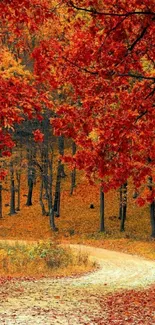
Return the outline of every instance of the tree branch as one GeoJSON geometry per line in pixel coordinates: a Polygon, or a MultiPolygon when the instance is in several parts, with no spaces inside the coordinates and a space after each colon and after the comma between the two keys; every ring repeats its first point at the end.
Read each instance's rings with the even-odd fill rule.
{"type": "MultiPolygon", "coordinates": [[[[149,112],[148,111],[147,108],[145,111],[141,112],[142,113],[138,116],[137,117],[135,123],[149,112]]],[[[152,97],[155,92],[155,88],[144,98],[147,99],[148,99],[151,95],[152,97]]]]}
{"type": "Polygon", "coordinates": [[[71,61],[65,57],[63,57],[64,60],[72,65],[76,67],[80,70],[85,71],[87,73],[89,73],[93,75],[97,75],[99,73],[97,71],[93,71],[89,70],[86,68],[81,67],[77,64],[71,61]]]}
{"type": "Polygon", "coordinates": [[[148,110],[146,110],[140,114],[136,119],[135,123],[145,115],[147,114],[148,110]]]}
{"type": "Polygon", "coordinates": [[[98,11],[94,8],[90,9],[86,8],[82,8],[77,6],[71,1],[69,1],[70,6],[77,10],[88,12],[96,15],[112,16],[119,17],[126,17],[134,15],[150,15],[155,16],[155,12],[147,11],[133,11],[122,14],[110,12],[102,12],[98,11]]]}
{"type": "Polygon", "coordinates": [[[149,77],[141,75],[138,75],[130,73],[126,74],[125,73],[123,74],[117,74],[117,76],[124,77],[129,77],[138,79],[153,80],[155,83],[155,77],[149,77]]]}
{"type": "MultiPolygon", "coordinates": [[[[109,76],[115,75],[121,77],[126,77],[140,79],[149,80],[153,80],[155,83],[155,77],[149,77],[142,75],[138,75],[130,73],[127,74],[123,73],[125,74],[120,74],[114,71],[110,71],[109,74],[109,76]]],[[[74,66],[78,68],[79,70],[84,71],[87,73],[94,75],[98,75],[100,73],[97,71],[92,71],[86,68],[81,67],[77,64],[71,61],[65,57],[63,57],[64,60],[74,66]]],[[[107,71],[107,75],[108,77],[108,73],[107,71]]]]}
{"type": "Polygon", "coordinates": [[[130,51],[134,50],[133,49],[140,40],[141,39],[142,39],[146,32],[149,26],[148,24],[146,27],[144,27],[141,33],[132,44],[128,49],[130,51]]]}

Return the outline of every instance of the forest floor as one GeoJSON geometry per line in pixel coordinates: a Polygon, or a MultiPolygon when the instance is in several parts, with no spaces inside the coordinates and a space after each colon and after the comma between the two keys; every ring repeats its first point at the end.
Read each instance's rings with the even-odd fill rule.
{"type": "MultiPolygon", "coordinates": [[[[33,199],[33,205],[29,207],[26,206],[27,194],[26,180],[22,181],[21,196],[21,210],[14,215],[9,216],[9,206],[10,196],[9,191],[3,191],[3,217],[0,221],[0,239],[8,239],[27,240],[31,241],[36,240],[50,240],[59,243],[63,242],[76,243],[95,246],[111,250],[121,251],[131,254],[136,254],[145,258],[155,260],[155,242],[150,237],[151,232],[149,210],[149,206],[138,207],[134,199],[132,198],[133,190],[132,184],[129,184],[128,191],[128,196],[127,217],[125,225],[125,232],[119,232],[120,220],[118,219],[119,205],[119,191],[111,191],[105,195],[105,233],[99,233],[100,214],[99,199],[99,189],[97,185],[89,185],[81,174],[77,176],[77,186],[72,196],[70,193],[70,175],[68,171],[66,179],[62,179],[61,204],[61,210],[60,217],[55,219],[59,231],[55,233],[50,229],[49,216],[42,216],[39,201],[39,181],[34,188],[33,199]],[[94,209],[90,209],[90,204],[94,204],[94,209]]],[[[3,186],[9,189],[9,183],[3,186]]]]}
{"type": "Polygon", "coordinates": [[[155,262],[146,260],[135,256],[86,246],[72,245],[72,249],[78,249],[83,252],[87,252],[91,258],[96,260],[100,265],[100,269],[88,274],[78,277],[69,277],[57,279],[44,278],[39,280],[35,279],[29,280],[11,279],[3,283],[0,287],[0,314],[1,324],[10,325],[29,325],[33,324],[46,325],[96,325],[115,325],[113,324],[121,325],[128,324],[155,325],[155,302],[154,298],[155,290],[155,286],[150,287],[151,284],[155,283],[155,262]]]}
{"type": "Polygon", "coordinates": [[[3,205],[3,217],[0,221],[0,240],[4,241],[13,240],[29,242],[35,241],[39,242],[49,240],[55,243],[91,246],[96,248],[89,248],[89,255],[97,254],[96,258],[102,268],[89,274],[78,277],[68,277],[57,279],[23,279],[10,278],[1,282],[0,289],[0,298],[1,302],[0,313],[1,324],[10,325],[29,325],[33,324],[46,325],[122,325],[126,324],[155,325],[155,261],[155,242],[150,237],[149,207],[145,206],[140,209],[132,198],[133,189],[131,184],[128,189],[128,203],[126,229],[125,233],[120,233],[118,216],[119,206],[119,193],[114,190],[105,195],[105,233],[99,233],[99,190],[97,186],[88,185],[82,175],[72,197],[70,193],[70,178],[68,173],[67,179],[63,180],[61,196],[61,216],[55,220],[59,231],[55,233],[50,229],[48,216],[42,216],[39,204],[39,183],[34,187],[33,204],[30,208],[25,205],[27,190],[24,182],[21,191],[21,211],[9,217],[9,192],[4,190],[3,205]],[[94,204],[94,209],[90,209],[90,204],[94,204]],[[127,252],[131,255],[123,255],[127,252]]]}

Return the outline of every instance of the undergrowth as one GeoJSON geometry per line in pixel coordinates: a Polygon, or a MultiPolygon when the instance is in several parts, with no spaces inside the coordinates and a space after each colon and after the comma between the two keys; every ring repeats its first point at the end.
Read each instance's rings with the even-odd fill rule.
{"type": "Polygon", "coordinates": [[[76,253],[69,248],[64,248],[50,242],[42,242],[35,244],[28,244],[24,245],[17,243],[11,245],[6,243],[0,243],[0,271],[1,275],[22,276],[52,276],[56,275],[65,276],[75,274],[79,274],[84,272],[88,272],[96,267],[95,263],[90,262],[87,255],[80,252],[76,253]]]}

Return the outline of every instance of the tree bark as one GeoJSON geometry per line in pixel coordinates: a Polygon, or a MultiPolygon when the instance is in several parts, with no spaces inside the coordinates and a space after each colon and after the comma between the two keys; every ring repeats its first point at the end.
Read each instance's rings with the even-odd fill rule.
{"type": "Polygon", "coordinates": [[[16,210],[19,211],[20,211],[20,192],[21,178],[21,171],[17,172],[16,173],[17,187],[17,206],[16,210]]]}
{"type": "Polygon", "coordinates": [[[34,182],[35,172],[35,168],[32,164],[33,160],[33,148],[31,148],[27,150],[28,164],[28,195],[26,205],[28,206],[32,206],[32,200],[33,192],[34,182]]]}
{"type": "Polygon", "coordinates": [[[120,198],[119,203],[119,215],[118,219],[121,220],[122,218],[123,207],[122,202],[122,185],[120,188],[120,196],[119,200],[120,198]]]}
{"type": "Polygon", "coordinates": [[[152,231],[151,232],[151,237],[154,238],[155,238],[155,201],[153,201],[150,205],[150,213],[151,227],[152,231]]]}
{"type": "Polygon", "coordinates": [[[33,184],[34,186],[33,181],[33,175],[29,175],[28,186],[28,194],[27,201],[26,205],[28,206],[32,206],[32,202],[33,188],[33,184]]]}
{"type": "Polygon", "coordinates": [[[0,184],[0,220],[3,216],[2,205],[2,184],[0,184]]]}
{"type": "Polygon", "coordinates": [[[55,225],[54,211],[53,206],[50,210],[49,214],[50,218],[50,227],[51,227],[53,231],[58,231],[58,229],[55,225]]]}
{"type": "Polygon", "coordinates": [[[14,170],[13,163],[11,160],[10,167],[10,190],[11,194],[10,199],[10,215],[16,214],[15,207],[15,187],[14,174],[14,170]]]}
{"type": "MultiPolygon", "coordinates": [[[[64,154],[64,136],[59,136],[58,139],[58,147],[59,153],[62,157],[64,154]]],[[[64,164],[61,163],[61,168],[60,166],[61,172],[61,177],[63,178],[67,177],[66,176],[64,169],[64,164]]]]}
{"type": "Polygon", "coordinates": [[[46,212],[45,206],[43,200],[43,180],[41,179],[40,191],[40,195],[39,199],[42,210],[42,215],[44,216],[49,214],[46,212]]]}
{"type": "MultiPolygon", "coordinates": [[[[71,188],[70,193],[72,196],[75,186],[76,188],[76,169],[74,166],[74,168],[71,172],[71,188]]],[[[74,141],[72,143],[72,156],[74,156],[76,152],[76,145],[74,141]]]]}
{"type": "Polygon", "coordinates": [[[127,211],[127,181],[122,187],[122,212],[121,219],[120,228],[120,232],[124,232],[125,230],[126,213],[127,211]]]}
{"type": "MultiPolygon", "coordinates": [[[[150,214],[151,230],[151,237],[154,238],[155,238],[155,200],[153,200],[153,201],[150,205],[150,214]]],[[[152,177],[149,177],[148,180],[150,185],[148,186],[151,192],[152,192],[153,188],[152,179],[152,177]]]]}
{"type": "Polygon", "coordinates": [[[104,216],[104,207],[105,209],[104,204],[104,194],[103,189],[104,188],[100,187],[100,232],[104,232],[105,231],[104,216]]]}
{"type": "Polygon", "coordinates": [[[58,161],[57,175],[56,184],[55,190],[54,205],[54,212],[56,217],[59,217],[60,215],[60,195],[61,185],[60,187],[61,183],[61,170],[62,172],[61,165],[61,161],[58,161]]]}

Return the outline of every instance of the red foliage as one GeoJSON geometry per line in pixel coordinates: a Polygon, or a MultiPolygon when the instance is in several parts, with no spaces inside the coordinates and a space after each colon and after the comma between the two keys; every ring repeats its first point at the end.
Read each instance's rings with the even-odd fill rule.
{"type": "Polygon", "coordinates": [[[43,142],[44,138],[44,134],[39,130],[35,130],[33,133],[34,137],[34,140],[37,142],[43,142]]]}
{"type": "Polygon", "coordinates": [[[101,297],[100,304],[101,308],[105,310],[106,315],[104,320],[99,317],[93,321],[96,324],[105,325],[110,325],[115,324],[119,325],[128,324],[132,324],[149,325],[154,324],[155,319],[154,315],[155,299],[154,301],[155,288],[153,287],[143,291],[137,291],[133,290],[122,292],[124,293],[118,293],[112,294],[107,297],[101,297]]]}
{"type": "MultiPolygon", "coordinates": [[[[155,92],[154,84],[155,78],[153,71],[153,62],[155,55],[153,48],[154,40],[153,36],[155,29],[154,23],[155,7],[152,1],[146,1],[145,4],[139,1],[114,1],[95,1],[63,1],[69,5],[68,15],[85,12],[90,22],[86,24],[84,16],[73,24],[74,32],[66,32],[67,44],[64,48],[56,46],[51,50],[49,42],[44,43],[44,47],[57,71],[59,86],[68,83],[72,90],[71,96],[73,101],[72,105],[64,105],[57,110],[58,118],[53,119],[51,124],[55,126],[55,132],[58,134],[62,133],[67,136],[72,137],[82,149],[75,155],[77,167],[85,169],[88,176],[103,180],[103,188],[109,189],[118,187],[125,182],[132,175],[136,188],[146,182],[146,177],[153,174],[155,162],[154,156],[155,148],[154,126],[155,120],[153,108],[155,92]],[[61,59],[61,64],[54,64],[56,53],[61,59]],[[95,130],[96,136],[95,140],[90,136],[95,130]],[[144,60],[149,68],[144,68],[144,60]]],[[[46,77],[50,77],[50,71],[45,67],[46,77]]],[[[44,77],[42,73],[42,80],[44,83],[44,77]]]]}
{"type": "Polygon", "coordinates": [[[2,169],[0,169],[0,179],[1,181],[4,180],[7,174],[7,171],[2,169]]]}
{"type": "MultiPolygon", "coordinates": [[[[154,53],[155,7],[153,1],[148,0],[144,2],[135,0],[129,1],[106,0],[102,2],[97,0],[93,1],[71,1],[65,0],[61,2],[66,10],[67,20],[62,35],[44,39],[34,49],[32,55],[34,62],[34,84],[28,84],[15,78],[7,80],[0,80],[0,85],[2,89],[2,95],[0,112],[3,126],[3,116],[10,126],[15,122],[19,123],[22,115],[13,108],[18,107],[31,118],[35,109],[37,111],[41,109],[40,89],[51,91],[63,89],[64,86],[68,88],[69,98],[57,109],[56,118],[51,120],[56,133],[72,137],[80,148],[75,157],[77,166],[84,169],[89,178],[96,178],[102,181],[103,188],[107,190],[121,186],[131,175],[136,188],[145,183],[146,177],[153,174],[155,162],[155,144],[154,127],[155,123],[154,108],[155,84],[154,67],[155,51],[154,53]],[[95,131],[95,139],[91,136],[95,131]],[[82,13],[79,18],[77,13],[82,13]],[[144,67],[144,61],[148,68],[144,67]]],[[[4,30],[13,28],[14,34],[20,34],[25,27],[32,33],[49,18],[55,20],[50,1],[24,0],[19,4],[18,0],[8,1],[2,0],[0,4],[2,22],[4,30]],[[10,21],[9,25],[5,24],[10,21]]],[[[50,106],[48,98],[44,98],[46,106],[50,106]]],[[[65,23],[60,20],[60,25],[65,23]]],[[[38,135],[40,140],[43,138],[38,135]]]]}
{"type": "Polygon", "coordinates": [[[138,199],[137,197],[137,202],[140,207],[145,205],[145,200],[143,198],[139,197],[138,199]]]}

